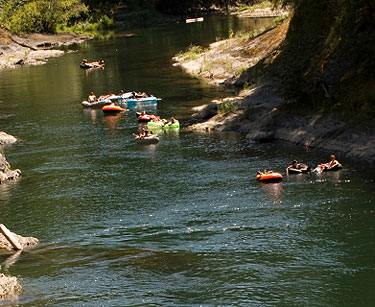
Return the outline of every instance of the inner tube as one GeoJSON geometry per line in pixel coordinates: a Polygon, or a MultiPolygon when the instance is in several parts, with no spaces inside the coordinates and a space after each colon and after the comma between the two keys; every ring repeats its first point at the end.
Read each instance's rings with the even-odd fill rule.
{"type": "Polygon", "coordinates": [[[106,99],[107,100],[102,100],[93,102],[83,101],[81,103],[84,107],[97,108],[101,108],[105,105],[111,104],[111,101],[106,99]]]}
{"type": "Polygon", "coordinates": [[[289,168],[288,171],[289,174],[296,174],[307,173],[311,171],[311,167],[306,167],[308,168],[301,168],[303,169],[295,168],[289,168]]]}
{"type": "Polygon", "coordinates": [[[180,124],[179,121],[177,121],[172,124],[167,124],[163,127],[166,128],[170,128],[175,129],[180,128],[180,124]]]}
{"type": "Polygon", "coordinates": [[[271,172],[258,172],[257,176],[256,174],[256,178],[258,181],[265,182],[278,182],[282,180],[283,176],[279,173],[270,171],[271,172]]]}
{"type": "Polygon", "coordinates": [[[107,105],[103,106],[102,111],[105,113],[116,113],[121,112],[127,110],[115,104],[109,104],[111,105],[107,105]]]}
{"type": "Polygon", "coordinates": [[[324,168],[323,171],[334,171],[342,169],[344,167],[340,164],[337,164],[337,165],[331,168],[324,168]]]}
{"type": "Polygon", "coordinates": [[[154,122],[150,121],[147,123],[147,127],[150,129],[160,129],[164,127],[164,124],[161,122],[154,122]]]}

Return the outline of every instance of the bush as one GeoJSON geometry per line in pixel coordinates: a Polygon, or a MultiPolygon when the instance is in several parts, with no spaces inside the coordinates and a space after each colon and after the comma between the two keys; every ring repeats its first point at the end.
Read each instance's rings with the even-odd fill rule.
{"type": "Polygon", "coordinates": [[[239,105],[237,101],[228,101],[230,102],[225,102],[218,104],[218,114],[233,113],[235,113],[238,109],[239,105]]]}
{"type": "Polygon", "coordinates": [[[39,32],[52,33],[56,32],[57,26],[58,24],[65,23],[72,18],[80,17],[82,13],[87,12],[88,8],[78,0],[35,0],[25,3],[21,1],[13,5],[8,2],[2,5],[7,10],[3,10],[0,19],[2,25],[12,32],[19,33],[39,32]]]}

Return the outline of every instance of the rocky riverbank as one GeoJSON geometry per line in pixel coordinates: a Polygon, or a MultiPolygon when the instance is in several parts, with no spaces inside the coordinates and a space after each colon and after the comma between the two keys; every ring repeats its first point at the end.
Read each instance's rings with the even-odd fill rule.
{"type": "Polygon", "coordinates": [[[0,301],[3,300],[11,300],[17,298],[22,289],[16,277],[8,276],[5,275],[0,273],[0,301]]]}
{"type": "Polygon", "coordinates": [[[294,102],[283,98],[277,79],[261,77],[257,81],[250,78],[246,71],[239,73],[241,67],[254,67],[261,61],[271,63],[277,56],[288,31],[289,20],[282,24],[252,39],[235,38],[211,44],[208,50],[201,53],[193,59],[182,56],[174,58],[175,65],[179,65],[191,74],[215,84],[227,86],[248,87],[248,84],[257,84],[248,89],[239,91],[238,96],[227,98],[195,109],[187,130],[205,132],[231,132],[240,133],[252,141],[265,142],[281,140],[312,148],[316,148],[334,153],[340,157],[357,158],[375,163],[375,137],[372,132],[374,127],[374,123],[352,121],[333,113],[318,113],[307,108],[294,108],[294,102]]]}
{"type": "Polygon", "coordinates": [[[66,51],[53,49],[60,46],[69,45],[82,42],[91,38],[91,37],[67,33],[57,34],[40,34],[36,33],[20,36],[12,34],[3,29],[0,29],[0,69],[20,67],[26,65],[38,65],[46,63],[50,57],[60,56],[64,54],[66,51]]]}
{"type": "MultiPolygon", "coordinates": [[[[12,170],[9,164],[3,154],[0,153],[0,184],[10,180],[14,180],[20,177],[22,172],[18,169],[16,169],[12,170]]],[[[0,145],[6,145],[11,144],[16,142],[17,140],[15,137],[4,132],[0,132],[0,145]]]]}
{"type": "MultiPolygon", "coordinates": [[[[40,242],[37,239],[32,237],[23,237],[14,233],[10,232],[4,225],[0,224],[1,228],[0,237],[0,249],[8,253],[11,253],[7,259],[1,265],[6,269],[16,262],[21,253],[23,249],[34,246],[40,242]],[[14,247],[15,241],[20,250],[14,252],[14,247]],[[12,243],[4,234],[10,235],[12,238],[12,243]]],[[[0,300],[11,300],[16,299],[21,292],[22,288],[18,281],[16,277],[10,276],[0,273],[0,300]]],[[[2,268],[0,265],[0,272],[2,268]]]]}

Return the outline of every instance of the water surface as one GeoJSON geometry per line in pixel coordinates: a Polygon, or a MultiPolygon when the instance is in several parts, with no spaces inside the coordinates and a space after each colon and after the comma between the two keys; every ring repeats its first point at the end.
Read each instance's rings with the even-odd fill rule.
{"type": "Polygon", "coordinates": [[[0,186],[0,221],[18,234],[37,237],[42,243],[37,247],[24,252],[12,261],[7,254],[0,254],[1,272],[19,276],[24,290],[18,301],[4,304],[28,306],[165,306],[173,305],[252,306],[371,306],[375,299],[372,289],[375,279],[374,201],[374,168],[364,163],[340,159],[345,168],[338,172],[285,177],[282,183],[262,184],[255,181],[256,170],[268,168],[285,173],[285,167],[295,158],[313,165],[329,160],[329,154],[283,144],[256,144],[234,135],[212,135],[175,132],[161,134],[161,141],[155,146],[136,146],[131,134],[138,129],[135,117],[136,108],[116,116],[104,116],[101,110],[84,110],[80,104],[93,89],[96,94],[126,90],[144,91],[163,99],[156,105],[139,107],[165,117],[175,116],[184,122],[193,107],[232,93],[227,90],[207,85],[172,66],[171,57],[191,44],[207,45],[219,38],[227,37],[229,32],[262,25],[266,20],[211,18],[202,23],[169,25],[134,31],[137,36],[129,38],[120,35],[114,39],[90,41],[75,47],[76,51],[59,58],[50,59],[47,65],[10,70],[0,72],[0,129],[20,138],[21,142],[3,149],[13,168],[21,168],[23,175],[19,181],[0,186]],[[93,60],[103,57],[106,61],[105,70],[83,71],[77,66],[83,57],[93,60]]]}

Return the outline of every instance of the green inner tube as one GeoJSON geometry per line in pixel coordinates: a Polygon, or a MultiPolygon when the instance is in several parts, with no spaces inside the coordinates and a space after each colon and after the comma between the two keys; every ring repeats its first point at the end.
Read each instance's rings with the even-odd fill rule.
{"type": "Polygon", "coordinates": [[[179,122],[175,122],[177,123],[174,123],[170,125],[166,125],[165,128],[179,128],[180,127],[180,123],[179,122]]]}
{"type": "Polygon", "coordinates": [[[170,125],[163,125],[162,123],[154,122],[148,122],[147,125],[148,128],[151,129],[162,129],[173,128],[180,128],[180,123],[178,122],[174,123],[170,125]]]}
{"type": "Polygon", "coordinates": [[[148,122],[147,125],[148,128],[160,129],[164,127],[163,126],[161,123],[152,122],[148,122]]]}

